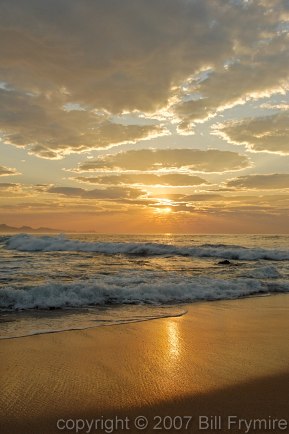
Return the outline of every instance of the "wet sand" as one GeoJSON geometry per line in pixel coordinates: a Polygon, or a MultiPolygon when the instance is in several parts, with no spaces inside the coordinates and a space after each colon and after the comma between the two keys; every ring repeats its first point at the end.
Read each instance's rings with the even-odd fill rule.
{"type": "MultiPolygon", "coordinates": [[[[64,432],[75,432],[75,430],[58,430],[56,424],[58,419],[100,419],[97,430],[92,427],[91,433],[120,432],[140,433],[165,432],[232,432],[241,433],[246,431],[234,426],[227,430],[228,417],[233,415],[248,419],[267,418],[287,419],[289,424],[289,338],[289,295],[277,295],[273,296],[230,301],[199,303],[188,306],[188,313],[182,317],[163,319],[139,323],[102,327],[85,331],[73,331],[0,341],[0,382],[1,386],[0,407],[0,434],[52,434],[64,432]],[[192,416],[186,430],[184,418],[182,430],[166,430],[157,416],[192,416]],[[221,416],[221,429],[215,425],[206,430],[198,430],[199,416],[221,416]],[[134,418],[141,414],[149,419],[148,429],[138,430],[134,428],[134,418]],[[101,425],[101,420],[112,419],[116,425],[116,416],[120,419],[128,418],[128,422],[121,423],[111,432],[112,425],[101,425]],[[152,430],[155,425],[163,429],[152,430]]],[[[267,432],[289,432],[289,428],[281,431],[275,427],[267,432]]],[[[265,433],[258,429],[250,432],[265,433]]],[[[168,428],[171,420],[166,419],[168,428]]],[[[80,432],[88,432],[86,427],[80,432]]]]}

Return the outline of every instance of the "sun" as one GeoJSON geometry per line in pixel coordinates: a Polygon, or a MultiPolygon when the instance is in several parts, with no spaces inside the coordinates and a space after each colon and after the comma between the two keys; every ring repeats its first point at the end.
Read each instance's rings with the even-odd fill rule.
{"type": "Polygon", "coordinates": [[[172,209],[169,207],[165,207],[163,208],[157,208],[156,211],[157,213],[162,214],[168,214],[172,212],[172,209]]]}
{"type": "Polygon", "coordinates": [[[158,198],[154,208],[154,212],[158,214],[165,215],[169,214],[173,212],[173,208],[172,207],[173,203],[172,200],[164,198],[158,198]]]}

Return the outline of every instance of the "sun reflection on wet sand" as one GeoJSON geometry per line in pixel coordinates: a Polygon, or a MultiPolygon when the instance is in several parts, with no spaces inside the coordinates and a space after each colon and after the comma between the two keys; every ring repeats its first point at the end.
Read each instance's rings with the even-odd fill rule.
{"type": "Polygon", "coordinates": [[[167,338],[169,362],[171,363],[175,363],[179,358],[181,353],[181,344],[180,339],[179,324],[177,321],[171,320],[166,323],[167,329],[167,338]]]}

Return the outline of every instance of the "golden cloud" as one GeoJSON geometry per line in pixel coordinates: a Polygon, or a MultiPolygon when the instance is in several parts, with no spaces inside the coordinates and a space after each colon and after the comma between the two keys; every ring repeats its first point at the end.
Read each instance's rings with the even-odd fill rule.
{"type": "Polygon", "coordinates": [[[282,154],[289,154],[289,111],[287,111],[267,116],[254,118],[250,118],[239,121],[228,122],[221,124],[215,126],[216,133],[224,137],[228,142],[236,144],[246,144],[251,149],[255,151],[265,151],[282,154]]]}
{"type": "Polygon", "coordinates": [[[20,185],[15,183],[0,183],[0,191],[18,191],[19,189],[20,185]]]}
{"type": "Polygon", "coordinates": [[[99,115],[94,112],[80,109],[66,110],[61,105],[57,105],[47,97],[40,96],[12,90],[0,89],[0,126],[4,142],[21,147],[27,147],[30,153],[42,158],[53,159],[61,158],[65,155],[74,152],[81,152],[96,149],[103,149],[125,143],[134,143],[138,140],[146,139],[167,133],[162,127],[157,125],[123,125],[112,122],[108,115],[99,115]]]}
{"type": "Polygon", "coordinates": [[[268,174],[264,175],[251,175],[239,177],[231,180],[227,182],[227,186],[230,187],[240,189],[258,189],[262,190],[281,189],[285,189],[289,188],[289,174],[268,174]]]}
{"type": "Polygon", "coordinates": [[[143,196],[147,193],[141,190],[136,188],[114,187],[109,187],[104,189],[100,189],[86,190],[81,188],[69,187],[63,187],[50,187],[47,191],[48,193],[52,193],[69,197],[79,198],[86,199],[111,200],[126,199],[135,199],[139,197],[143,196]]]}
{"type": "Polygon", "coordinates": [[[121,185],[153,185],[176,186],[193,186],[205,184],[208,184],[208,182],[199,176],[195,176],[186,174],[176,173],[164,174],[160,175],[154,174],[143,173],[139,174],[130,174],[110,175],[91,177],[78,177],[74,179],[85,183],[94,184],[121,185]]]}
{"type": "Polygon", "coordinates": [[[196,149],[143,149],[139,150],[132,150],[115,154],[111,154],[100,157],[96,160],[91,160],[80,164],[75,171],[80,172],[86,172],[104,169],[109,170],[117,169],[122,170],[135,170],[140,171],[164,169],[178,169],[183,168],[201,172],[219,172],[239,170],[250,167],[250,163],[247,157],[231,151],[209,150],[204,151],[196,149]]]}
{"type": "Polygon", "coordinates": [[[20,173],[14,168],[9,168],[5,166],[1,165],[0,166],[0,176],[4,176],[19,175],[20,173]]]}

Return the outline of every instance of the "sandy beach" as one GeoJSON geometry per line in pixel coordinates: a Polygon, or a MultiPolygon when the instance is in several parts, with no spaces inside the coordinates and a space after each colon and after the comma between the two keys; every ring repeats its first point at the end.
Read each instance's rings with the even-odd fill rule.
{"type": "MultiPolygon", "coordinates": [[[[111,418],[127,419],[127,426],[121,426],[101,425],[91,428],[92,433],[119,432],[152,433],[158,424],[157,432],[246,432],[233,424],[228,430],[227,420],[230,415],[249,419],[266,418],[289,419],[289,342],[288,337],[289,315],[289,295],[268,296],[231,301],[197,303],[186,306],[188,313],[182,317],[103,327],[94,329],[33,336],[0,341],[1,411],[1,434],[53,434],[63,432],[75,432],[69,424],[66,430],[64,423],[69,419],[105,420],[111,418]],[[187,426],[176,429],[163,426],[165,416],[191,416],[187,426]],[[221,426],[199,430],[200,416],[221,416],[221,426]],[[142,430],[136,429],[134,424],[136,416],[145,416],[149,422],[147,428],[142,430]],[[62,421],[57,429],[57,420],[62,421]]],[[[288,432],[289,428],[281,430],[276,427],[269,432],[288,432]]],[[[86,427],[78,432],[89,432],[86,427]]],[[[265,432],[258,430],[248,432],[265,432]]]]}

